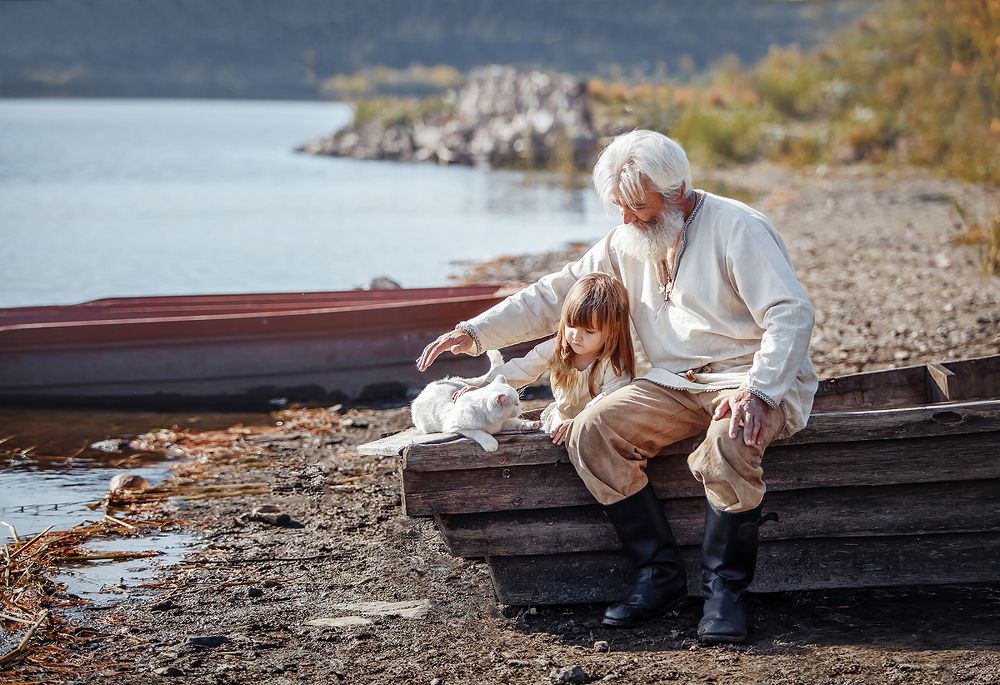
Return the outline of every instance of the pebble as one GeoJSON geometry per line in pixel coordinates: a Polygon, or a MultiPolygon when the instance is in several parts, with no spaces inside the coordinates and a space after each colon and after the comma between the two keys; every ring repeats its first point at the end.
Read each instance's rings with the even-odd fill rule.
{"type": "Polygon", "coordinates": [[[273,588],[278,586],[279,582],[273,579],[268,579],[262,582],[263,588],[273,588]]]}
{"type": "Polygon", "coordinates": [[[342,427],[361,428],[366,428],[369,426],[369,422],[367,420],[355,418],[346,418],[341,420],[339,425],[342,427]]]}
{"type": "Polygon", "coordinates": [[[121,439],[106,439],[108,440],[99,441],[94,443],[89,446],[92,449],[110,453],[124,451],[128,445],[128,441],[121,439]]]}
{"type": "Polygon", "coordinates": [[[347,627],[365,625],[370,625],[373,621],[368,618],[360,616],[346,616],[342,617],[322,617],[304,622],[306,626],[321,627],[347,627]]]}
{"type": "Polygon", "coordinates": [[[550,673],[550,677],[554,682],[567,683],[582,684],[590,682],[591,678],[581,666],[577,665],[559,668],[553,668],[550,673]]]}
{"type": "Polygon", "coordinates": [[[146,478],[134,473],[127,473],[123,474],[119,474],[111,478],[108,489],[111,494],[120,491],[143,491],[149,487],[149,483],[146,478]]]}
{"type": "Polygon", "coordinates": [[[248,514],[244,515],[247,520],[263,522],[271,525],[283,527],[288,526],[293,522],[289,514],[282,512],[276,507],[272,505],[264,505],[254,509],[248,514]]]}
{"type": "Polygon", "coordinates": [[[250,587],[247,592],[248,596],[251,598],[258,598],[263,596],[263,589],[255,587],[250,587]]]}
{"type": "Polygon", "coordinates": [[[179,676],[185,675],[184,671],[174,666],[167,666],[156,669],[154,672],[157,675],[174,677],[179,676]]]}
{"type": "Polygon", "coordinates": [[[204,648],[212,648],[217,647],[229,641],[228,637],[223,635],[207,636],[202,636],[190,635],[185,638],[184,644],[190,646],[204,648]]]}
{"type": "Polygon", "coordinates": [[[419,619],[425,617],[430,608],[430,601],[425,599],[396,602],[373,601],[367,602],[354,602],[338,604],[333,607],[338,610],[354,612],[368,616],[375,616],[398,617],[410,619],[419,619]]]}
{"type": "Polygon", "coordinates": [[[153,604],[150,608],[151,611],[165,611],[173,609],[178,607],[170,600],[165,600],[153,604]]]}
{"type": "Polygon", "coordinates": [[[593,647],[593,651],[598,652],[602,652],[606,653],[610,651],[609,643],[603,640],[599,640],[594,643],[593,647]]]}

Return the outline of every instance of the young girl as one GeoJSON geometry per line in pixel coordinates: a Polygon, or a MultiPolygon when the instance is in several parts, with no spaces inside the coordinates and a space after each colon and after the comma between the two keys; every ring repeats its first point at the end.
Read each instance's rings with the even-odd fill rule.
{"type": "MultiPolygon", "coordinates": [[[[607,274],[595,273],[583,277],[571,288],[562,307],[560,324],[556,336],[538,345],[524,358],[511,360],[490,370],[488,379],[503,374],[511,386],[519,388],[536,380],[547,370],[550,374],[550,383],[555,401],[546,408],[541,415],[542,429],[550,435],[554,444],[564,443],[571,429],[572,421],[585,407],[617,389],[630,383],[635,373],[635,362],[629,327],[629,310],[627,294],[622,283],[607,274]]],[[[474,387],[467,386],[454,394],[455,399],[474,387]]]]}

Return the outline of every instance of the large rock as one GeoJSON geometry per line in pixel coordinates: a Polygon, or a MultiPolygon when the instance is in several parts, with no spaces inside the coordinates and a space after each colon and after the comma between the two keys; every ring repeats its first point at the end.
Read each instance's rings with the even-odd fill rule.
{"type": "Polygon", "coordinates": [[[304,145],[300,150],[309,154],[340,156],[364,159],[386,159],[504,167],[519,166],[527,168],[588,167],[595,151],[597,138],[592,125],[584,84],[569,77],[492,65],[472,72],[460,88],[447,94],[441,108],[421,114],[414,107],[414,115],[350,125],[332,135],[304,145]]]}

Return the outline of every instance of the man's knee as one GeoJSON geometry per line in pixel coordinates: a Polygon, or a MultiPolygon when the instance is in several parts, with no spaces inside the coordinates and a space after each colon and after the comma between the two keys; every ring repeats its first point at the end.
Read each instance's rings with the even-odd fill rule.
{"type": "Polygon", "coordinates": [[[763,480],[763,471],[761,467],[762,448],[747,446],[725,435],[710,434],[688,458],[689,469],[694,477],[704,485],[706,496],[712,505],[721,510],[734,513],[754,508],[761,503],[766,489],[763,480]]]}

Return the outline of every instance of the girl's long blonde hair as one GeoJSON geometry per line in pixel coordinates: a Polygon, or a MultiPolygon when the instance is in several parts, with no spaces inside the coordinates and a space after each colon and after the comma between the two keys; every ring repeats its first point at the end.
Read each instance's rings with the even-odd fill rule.
{"type": "Polygon", "coordinates": [[[574,353],[565,335],[566,326],[590,328],[604,332],[604,343],[588,375],[588,386],[591,396],[597,396],[595,385],[601,360],[608,360],[617,375],[626,374],[633,378],[635,374],[635,361],[629,325],[629,307],[627,293],[622,283],[608,274],[594,273],[580,278],[570,290],[562,307],[560,326],[556,338],[556,353],[551,363],[550,373],[553,388],[565,389],[569,387],[575,372],[573,364],[574,353]]]}

